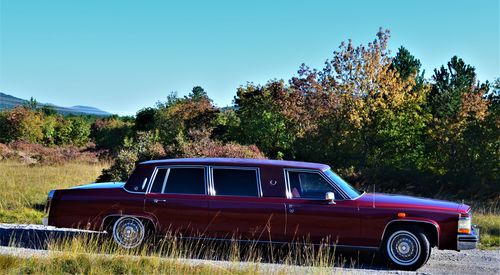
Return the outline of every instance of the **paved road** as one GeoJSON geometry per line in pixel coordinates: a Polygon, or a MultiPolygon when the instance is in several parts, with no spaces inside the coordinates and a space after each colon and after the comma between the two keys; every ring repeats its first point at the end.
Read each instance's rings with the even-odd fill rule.
{"type": "MultiPolygon", "coordinates": [[[[39,256],[43,257],[48,256],[50,252],[46,250],[46,245],[48,240],[75,236],[82,234],[98,234],[90,231],[85,231],[70,229],[61,229],[49,226],[35,225],[22,225],[4,224],[0,223],[0,254],[6,254],[24,257],[39,256]]],[[[433,250],[431,257],[426,265],[417,271],[420,274],[500,274],[500,250],[471,250],[462,252],[433,250]]],[[[321,273],[325,272],[329,273],[368,274],[412,274],[415,272],[405,272],[394,270],[389,270],[379,263],[372,263],[369,257],[361,257],[362,261],[357,264],[355,268],[343,268],[333,267],[329,270],[322,269],[321,273]]],[[[264,273],[271,273],[278,270],[286,269],[288,273],[294,273],[298,274],[307,273],[317,273],[308,267],[292,266],[287,266],[271,264],[259,264],[259,266],[264,273]]],[[[202,260],[196,259],[181,259],[184,263],[195,265],[205,264],[217,266],[223,265],[229,267],[234,267],[235,263],[231,262],[202,260]]],[[[240,263],[239,266],[243,268],[250,263],[240,263]]]]}

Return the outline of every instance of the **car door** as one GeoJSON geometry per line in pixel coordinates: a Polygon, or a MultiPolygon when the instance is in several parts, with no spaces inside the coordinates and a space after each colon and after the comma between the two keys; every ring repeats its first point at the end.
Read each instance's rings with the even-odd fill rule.
{"type": "Polygon", "coordinates": [[[248,241],[283,241],[285,236],[284,232],[285,226],[285,198],[268,198],[262,197],[262,192],[260,182],[260,174],[258,168],[241,167],[211,167],[210,171],[211,179],[211,196],[209,200],[209,219],[208,234],[214,238],[231,239],[233,238],[248,241]]]}
{"type": "Polygon", "coordinates": [[[202,166],[170,166],[156,168],[151,186],[145,197],[145,211],[152,213],[158,220],[158,231],[163,234],[169,233],[180,234],[184,236],[199,237],[203,235],[208,223],[208,201],[206,193],[207,169],[202,166]]]}
{"type": "Polygon", "coordinates": [[[310,170],[299,170],[285,169],[285,175],[287,184],[289,200],[287,204],[287,225],[286,230],[287,236],[287,240],[291,242],[311,242],[316,244],[324,242],[341,245],[352,245],[356,243],[359,236],[359,214],[355,201],[343,199],[343,195],[339,191],[320,171],[310,170]],[[334,192],[336,200],[333,203],[324,199],[326,192],[334,192]]]}

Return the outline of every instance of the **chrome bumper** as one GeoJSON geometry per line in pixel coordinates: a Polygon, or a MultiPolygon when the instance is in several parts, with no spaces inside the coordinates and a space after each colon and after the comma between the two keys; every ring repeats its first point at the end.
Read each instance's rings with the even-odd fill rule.
{"type": "Polygon", "coordinates": [[[457,250],[464,250],[475,249],[479,243],[480,238],[479,229],[472,225],[472,229],[470,234],[458,234],[457,239],[457,250]]]}

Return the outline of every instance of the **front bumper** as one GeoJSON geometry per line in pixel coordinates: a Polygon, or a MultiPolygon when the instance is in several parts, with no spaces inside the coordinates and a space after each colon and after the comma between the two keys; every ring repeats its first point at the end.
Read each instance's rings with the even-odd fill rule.
{"type": "Polygon", "coordinates": [[[457,250],[464,250],[475,249],[479,243],[480,239],[479,229],[472,225],[472,229],[470,234],[458,234],[457,237],[457,250]]]}

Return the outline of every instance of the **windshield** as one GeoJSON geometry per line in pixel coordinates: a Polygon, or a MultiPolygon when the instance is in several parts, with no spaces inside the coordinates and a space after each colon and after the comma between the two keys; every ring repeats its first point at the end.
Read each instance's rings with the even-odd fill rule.
{"type": "Polygon", "coordinates": [[[355,198],[361,195],[362,192],[353,187],[334,172],[330,169],[325,171],[324,172],[327,177],[328,177],[340,187],[345,193],[352,198],[355,198]]]}

